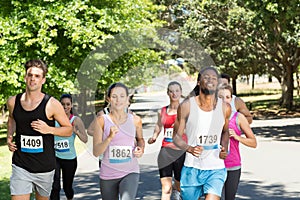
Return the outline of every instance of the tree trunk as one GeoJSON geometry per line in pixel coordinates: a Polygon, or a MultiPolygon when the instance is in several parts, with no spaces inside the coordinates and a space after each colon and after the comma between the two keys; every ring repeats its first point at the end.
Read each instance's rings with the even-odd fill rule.
{"type": "Polygon", "coordinates": [[[299,98],[300,94],[300,81],[299,76],[299,72],[297,69],[296,73],[296,77],[297,87],[297,95],[299,98]]]}
{"type": "Polygon", "coordinates": [[[254,89],[255,81],[255,74],[252,74],[252,91],[254,89]]]}
{"type": "Polygon", "coordinates": [[[285,74],[284,75],[281,85],[282,91],[281,106],[288,109],[289,110],[291,110],[293,106],[293,91],[294,87],[293,82],[293,72],[292,67],[288,66],[287,65],[286,70],[287,70],[285,74]]]}
{"type": "Polygon", "coordinates": [[[236,84],[236,80],[237,76],[233,76],[235,77],[232,77],[232,84],[233,94],[236,95],[237,95],[236,84]]]}

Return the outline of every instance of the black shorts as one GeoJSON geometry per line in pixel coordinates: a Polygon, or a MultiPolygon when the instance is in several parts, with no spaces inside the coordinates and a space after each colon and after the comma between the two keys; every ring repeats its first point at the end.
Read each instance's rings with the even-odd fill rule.
{"type": "Polygon", "coordinates": [[[173,148],[163,147],[162,147],[159,153],[158,158],[158,163],[160,178],[167,177],[172,177],[174,172],[174,176],[175,180],[180,181],[181,171],[184,164],[185,156],[185,151],[172,149],[173,148]]]}

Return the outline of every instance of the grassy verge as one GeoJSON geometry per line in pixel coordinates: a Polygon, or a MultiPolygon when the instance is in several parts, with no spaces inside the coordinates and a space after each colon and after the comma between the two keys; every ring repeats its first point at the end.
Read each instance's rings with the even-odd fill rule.
{"type": "Polygon", "coordinates": [[[7,145],[6,144],[6,130],[1,128],[0,133],[0,177],[0,200],[6,200],[10,199],[9,186],[9,178],[11,174],[11,160],[12,154],[8,149],[7,145]]]}
{"type": "MultiPolygon", "coordinates": [[[[11,198],[10,195],[9,183],[9,179],[11,175],[11,164],[12,154],[8,149],[8,148],[6,144],[6,129],[0,129],[0,200],[7,200],[11,198]]],[[[75,140],[75,146],[77,154],[78,155],[86,149],[86,145],[80,141],[77,136],[75,140]]],[[[33,198],[34,197],[30,198],[33,199],[33,198]]]]}

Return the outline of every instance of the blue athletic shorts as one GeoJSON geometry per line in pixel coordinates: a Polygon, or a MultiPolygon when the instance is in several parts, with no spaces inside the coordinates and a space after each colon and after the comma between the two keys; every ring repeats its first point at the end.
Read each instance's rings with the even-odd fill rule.
{"type": "Polygon", "coordinates": [[[214,194],[221,197],[222,189],[227,176],[226,168],[213,170],[202,170],[191,167],[189,167],[183,166],[181,174],[180,184],[181,190],[181,195],[183,200],[188,200],[197,199],[207,194],[214,194]]]}

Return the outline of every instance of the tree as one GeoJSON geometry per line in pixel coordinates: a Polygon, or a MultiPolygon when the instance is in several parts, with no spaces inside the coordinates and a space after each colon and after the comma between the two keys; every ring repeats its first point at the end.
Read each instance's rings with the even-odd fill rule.
{"type": "Polygon", "coordinates": [[[252,33],[247,32],[251,26],[248,22],[253,18],[253,14],[238,6],[233,2],[218,2],[204,1],[200,2],[196,1],[183,1],[181,5],[189,13],[185,15],[182,25],[180,27],[180,31],[184,34],[198,41],[212,57],[220,71],[228,73],[233,78],[233,87],[235,91],[235,80],[239,74],[247,76],[253,73],[263,72],[265,69],[258,65],[254,65],[253,61],[257,58],[255,52],[252,48],[248,47],[253,45],[251,40],[249,40],[247,35],[252,33]]]}
{"type": "Polygon", "coordinates": [[[296,70],[299,64],[300,53],[299,26],[299,18],[300,8],[299,1],[295,0],[291,1],[258,1],[250,0],[246,1],[230,0],[224,1],[182,1],[181,6],[190,12],[185,18],[180,28],[181,32],[200,42],[211,55],[221,71],[227,72],[234,79],[239,75],[246,75],[269,72],[277,78],[281,84],[282,88],[282,92],[281,105],[291,110],[293,102],[293,74],[296,70]]]}
{"type": "MultiPolygon", "coordinates": [[[[28,59],[38,58],[43,60],[49,65],[49,71],[44,91],[49,93],[55,96],[59,96],[62,92],[74,92],[76,76],[81,64],[90,52],[116,35],[130,29],[135,29],[145,27],[160,27],[162,23],[157,17],[157,12],[164,8],[152,4],[151,0],[136,0],[132,1],[120,0],[75,0],[65,1],[43,0],[37,0],[33,1],[0,1],[0,81],[1,85],[0,92],[0,108],[8,97],[22,91],[21,85],[23,85],[24,70],[22,66],[28,59]]],[[[121,76],[122,69],[129,69],[133,67],[132,63],[125,63],[127,66],[114,65],[114,76],[111,81],[117,81],[121,76]]],[[[145,60],[151,57],[151,53],[136,54],[136,55],[144,56],[145,60]]]]}
{"type": "Polygon", "coordinates": [[[253,38],[256,47],[262,60],[267,66],[270,73],[277,78],[281,85],[282,91],[282,95],[280,103],[285,108],[292,109],[293,103],[293,95],[294,83],[293,74],[297,71],[300,64],[300,15],[299,17],[300,9],[299,0],[283,1],[284,0],[268,1],[255,1],[249,0],[247,1],[239,2],[240,5],[250,10],[256,14],[252,21],[256,29],[256,33],[253,38]]]}

